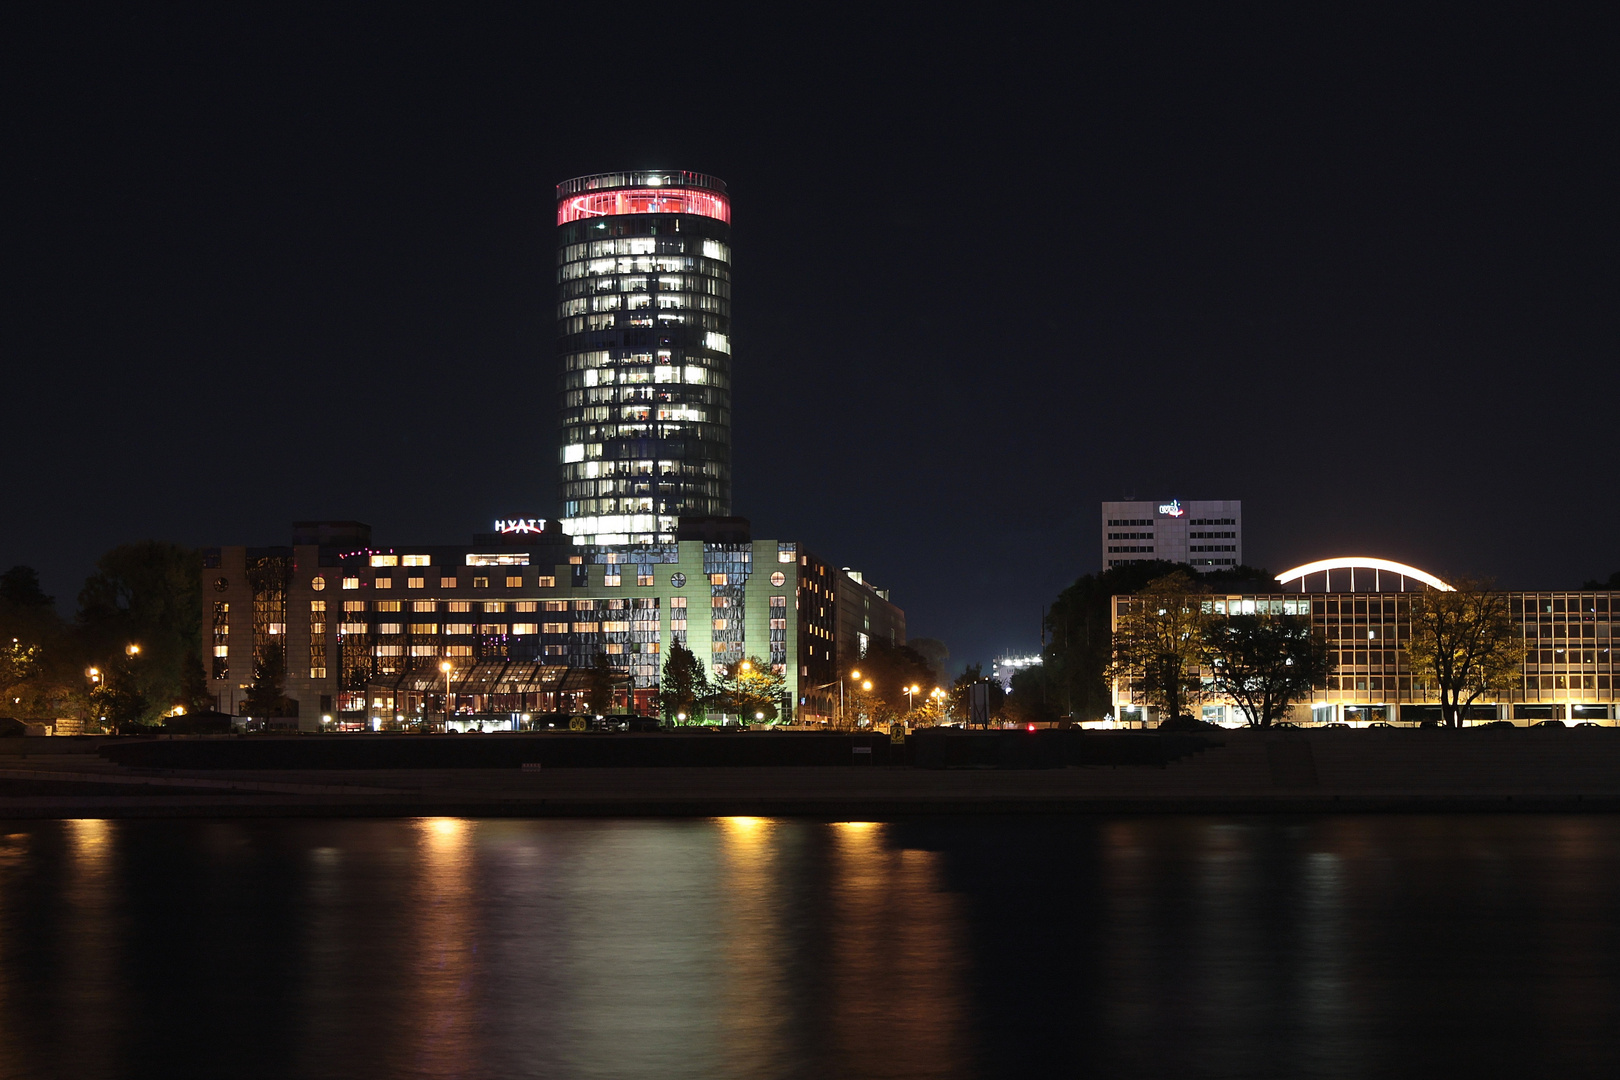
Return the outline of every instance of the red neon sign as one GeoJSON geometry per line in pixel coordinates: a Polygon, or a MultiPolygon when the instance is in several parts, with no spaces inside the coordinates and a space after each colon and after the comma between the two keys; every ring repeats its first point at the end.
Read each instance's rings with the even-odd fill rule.
{"type": "Polygon", "coordinates": [[[562,200],[558,205],[558,225],[582,219],[631,214],[689,214],[710,217],[730,224],[729,203],[725,197],[711,192],[685,188],[637,188],[580,194],[562,200]]]}

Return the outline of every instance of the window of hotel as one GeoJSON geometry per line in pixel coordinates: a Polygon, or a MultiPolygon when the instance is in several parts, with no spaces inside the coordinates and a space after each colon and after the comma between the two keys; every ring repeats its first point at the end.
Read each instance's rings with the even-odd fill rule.
{"type": "Polygon", "coordinates": [[[420,635],[430,635],[437,634],[438,628],[436,623],[410,623],[410,633],[420,635]]]}
{"type": "Polygon", "coordinates": [[[538,625],[534,623],[513,623],[513,633],[516,635],[532,635],[538,633],[538,625]]]}
{"type": "Polygon", "coordinates": [[[440,588],[445,589],[453,589],[457,587],[457,578],[453,576],[441,576],[440,581],[440,588]]]}
{"type": "Polygon", "coordinates": [[[378,601],[376,607],[377,612],[397,612],[401,611],[401,601],[378,601]]]}
{"type": "Polygon", "coordinates": [[[621,575],[616,572],[611,574],[604,574],[603,581],[604,587],[619,587],[621,584],[621,575]]]}
{"type": "Polygon", "coordinates": [[[311,581],[311,589],[318,592],[324,590],[326,586],[325,578],[320,576],[315,576],[311,581]]]}
{"type": "Polygon", "coordinates": [[[473,553],[466,556],[466,565],[473,566],[529,566],[529,553],[506,553],[484,554],[473,553]]]}
{"type": "Polygon", "coordinates": [[[425,601],[420,600],[412,602],[411,609],[416,612],[433,612],[437,609],[434,601],[425,601]]]}
{"type": "Polygon", "coordinates": [[[672,574],[670,580],[672,586],[676,588],[682,588],[686,583],[686,574],[678,572],[672,574]]]}
{"type": "Polygon", "coordinates": [[[771,584],[776,587],[782,587],[785,583],[786,578],[782,572],[778,571],[773,573],[770,578],[771,584]]]}
{"type": "Polygon", "coordinates": [[[505,577],[505,586],[508,588],[521,588],[523,584],[523,580],[521,576],[512,576],[510,575],[505,577]]]}
{"type": "Polygon", "coordinates": [[[472,581],[472,588],[489,588],[489,577],[475,576],[472,581]]]}
{"type": "Polygon", "coordinates": [[[360,579],[357,577],[344,577],[342,581],[341,589],[350,590],[360,589],[360,579]]]}
{"type": "Polygon", "coordinates": [[[637,587],[650,587],[654,585],[654,576],[650,573],[638,573],[637,578],[637,587]]]}
{"type": "Polygon", "coordinates": [[[543,575],[536,578],[536,586],[539,588],[556,588],[556,583],[555,576],[549,575],[543,575]]]}
{"type": "Polygon", "coordinates": [[[548,634],[566,634],[569,629],[569,624],[565,622],[547,622],[541,624],[541,632],[548,634]]]}
{"type": "Polygon", "coordinates": [[[471,645],[450,645],[445,647],[444,651],[444,655],[448,657],[472,657],[473,650],[471,645]]]}
{"type": "Polygon", "coordinates": [[[573,633],[594,633],[598,632],[598,623],[594,622],[574,622],[573,627],[573,633]]]}
{"type": "Polygon", "coordinates": [[[429,566],[431,562],[429,555],[404,555],[401,561],[402,565],[409,567],[412,566],[429,566]]]}
{"type": "Polygon", "coordinates": [[[775,608],[786,608],[786,597],[783,595],[774,595],[769,598],[769,606],[775,608]]]}
{"type": "Polygon", "coordinates": [[[500,635],[507,633],[507,624],[501,623],[484,623],[478,625],[478,633],[488,635],[500,635]]]}
{"type": "Polygon", "coordinates": [[[482,610],[486,613],[500,613],[506,611],[506,602],[502,601],[487,601],[482,606],[482,610]]]}
{"type": "Polygon", "coordinates": [[[452,612],[471,612],[471,601],[457,600],[459,601],[449,601],[446,605],[446,610],[452,612]]]}
{"type": "Polygon", "coordinates": [[[366,609],[366,601],[343,601],[343,610],[346,612],[364,612],[366,609]]]}
{"type": "Polygon", "coordinates": [[[537,601],[519,601],[514,603],[514,610],[518,612],[533,612],[537,610],[537,601]]]}
{"type": "Polygon", "coordinates": [[[391,578],[387,577],[379,577],[375,579],[374,584],[376,588],[381,589],[391,588],[393,583],[391,578]]]}
{"type": "Polygon", "coordinates": [[[728,575],[725,573],[711,573],[709,577],[711,585],[718,586],[723,586],[728,584],[728,575]]]}
{"type": "Polygon", "coordinates": [[[373,567],[391,567],[399,565],[398,555],[371,555],[369,564],[373,567]]]}
{"type": "Polygon", "coordinates": [[[724,618],[715,618],[713,621],[713,630],[723,630],[727,628],[727,620],[724,618]]]}
{"type": "Polygon", "coordinates": [[[407,587],[411,589],[420,589],[425,587],[425,578],[421,577],[409,577],[407,580],[407,587]]]}
{"type": "Polygon", "coordinates": [[[402,633],[402,623],[379,623],[377,627],[377,633],[384,635],[396,635],[402,633]]]}
{"type": "Polygon", "coordinates": [[[569,610],[569,605],[567,601],[556,600],[544,601],[542,610],[549,611],[565,611],[569,610]]]}
{"type": "Polygon", "coordinates": [[[445,633],[448,635],[465,635],[474,633],[473,624],[469,623],[445,623],[445,633]]]}

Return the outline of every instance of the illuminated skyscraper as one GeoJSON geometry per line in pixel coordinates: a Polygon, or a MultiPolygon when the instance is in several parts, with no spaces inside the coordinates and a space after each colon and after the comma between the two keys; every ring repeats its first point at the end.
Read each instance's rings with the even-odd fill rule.
{"type": "Polygon", "coordinates": [[[672,543],[681,516],[728,516],[731,511],[731,445],[730,208],[724,182],[704,174],[680,171],[638,171],[588,175],[558,185],[559,267],[558,349],[561,374],[561,494],[564,528],[578,544],[672,543]]]}

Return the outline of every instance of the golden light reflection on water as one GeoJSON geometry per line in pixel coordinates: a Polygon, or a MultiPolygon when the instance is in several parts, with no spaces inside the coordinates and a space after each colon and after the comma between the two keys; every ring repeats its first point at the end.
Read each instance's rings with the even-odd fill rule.
{"type": "Polygon", "coordinates": [[[832,824],[831,925],[833,962],[827,1008],[833,1020],[835,1074],[878,1074],[948,1077],[969,1074],[966,1024],[969,1019],[963,980],[967,940],[958,898],[944,891],[940,856],[936,852],[893,848],[886,843],[888,827],[865,821],[832,824]]]}
{"type": "Polygon", "coordinates": [[[722,1075],[744,1075],[749,1068],[784,1069],[791,1039],[786,1030],[793,1007],[787,977],[789,953],[781,917],[786,903],[780,863],[780,824],[770,819],[751,817],[720,817],[721,876],[718,892],[723,901],[726,929],[722,949],[719,1016],[724,1035],[719,1044],[722,1075]]]}
{"type": "MultiPolygon", "coordinates": [[[[114,897],[115,825],[103,819],[71,819],[64,822],[70,856],[64,905],[74,930],[65,937],[65,962],[63,966],[63,996],[86,1025],[93,1029],[106,1022],[121,1003],[116,999],[115,943],[122,928],[115,925],[114,897]]],[[[111,1068],[115,1048],[105,1036],[74,1039],[66,1049],[69,1060],[64,1063],[64,1075],[106,1075],[111,1068]]]]}
{"type": "Polygon", "coordinates": [[[476,1036],[475,959],[477,913],[474,901],[474,841],[478,823],[456,818],[416,819],[415,823],[420,854],[412,900],[416,908],[416,946],[413,969],[412,1033],[416,1066],[430,1075],[458,1075],[471,1064],[465,1059],[476,1036]]]}

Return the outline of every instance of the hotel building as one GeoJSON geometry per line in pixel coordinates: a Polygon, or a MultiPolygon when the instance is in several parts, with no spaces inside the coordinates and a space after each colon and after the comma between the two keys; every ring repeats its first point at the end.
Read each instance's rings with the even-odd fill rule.
{"type": "MultiPolygon", "coordinates": [[[[1440,718],[1439,698],[1413,675],[1407,656],[1412,599],[1426,589],[1448,587],[1439,579],[1419,569],[1382,559],[1344,558],[1309,564],[1278,575],[1275,593],[1209,596],[1203,601],[1211,614],[1265,613],[1306,616],[1329,644],[1334,665],[1326,684],[1293,708],[1290,720],[1301,723],[1416,722],[1440,718]]],[[[1616,702],[1620,700],[1620,667],[1615,667],[1614,640],[1620,624],[1620,593],[1608,591],[1509,592],[1510,609],[1525,653],[1519,673],[1498,693],[1485,696],[1469,710],[1469,721],[1509,720],[1523,725],[1545,720],[1604,723],[1617,720],[1616,702]]],[[[1113,691],[1116,717],[1157,719],[1127,685],[1116,680],[1113,691]]],[[[1200,706],[1204,720],[1240,725],[1245,719],[1233,702],[1211,698],[1200,706]]],[[[1114,624],[1137,600],[1128,596],[1114,597],[1114,624]]]]}
{"type": "Polygon", "coordinates": [[[440,714],[447,684],[441,664],[450,664],[449,694],[456,707],[493,718],[575,709],[599,654],[613,667],[623,709],[653,715],[664,656],[677,640],[716,670],[755,656],[785,677],[783,720],[826,721],[835,711],[837,671],[859,660],[872,640],[905,643],[904,613],[857,572],[833,567],[792,541],[751,539],[745,521],[686,519],[669,542],[643,545],[578,545],[554,521],[507,519],[469,545],[378,545],[367,526],[354,522],[296,522],[290,546],[205,548],[203,560],[205,665],[218,710],[235,714],[257,664],[277,655],[301,729],[318,730],[325,716],[342,727],[371,727],[440,714]]]}
{"type": "Polygon", "coordinates": [[[1157,560],[1183,563],[1200,573],[1243,565],[1241,500],[1197,500],[1184,502],[1174,499],[1162,502],[1146,501],[1103,502],[1102,507],[1102,544],[1104,569],[1136,561],[1157,560]]]}

